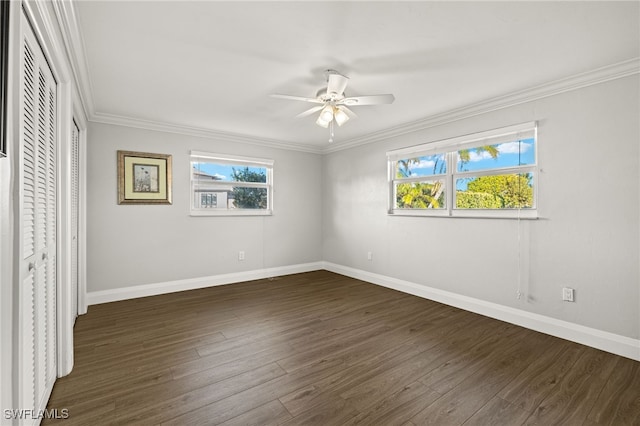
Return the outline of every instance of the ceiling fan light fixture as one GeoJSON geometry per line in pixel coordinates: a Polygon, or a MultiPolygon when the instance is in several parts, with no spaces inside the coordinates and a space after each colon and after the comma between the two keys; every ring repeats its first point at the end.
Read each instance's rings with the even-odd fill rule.
{"type": "Polygon", "coordinates": [[[326,105],[322,110],[320,114],[320,119],[328,124],[328,123],[332,121],[334,117],[334,109],[332,105],[326,105]]]}
{"type": "Polygon", "coordinates": [[[324,121],[323,118],[322,114],[321,114],[316,121],[316,124],[324,128],[328,128],[330,121],[324,121]]]}
{"type": "Polygon", "coordinates": [[[334,116],[335,120],[339,127],[340,126],[341,126],[349,120],[349,116],[341,109],[338,107],[335,108],[334,116]]]}

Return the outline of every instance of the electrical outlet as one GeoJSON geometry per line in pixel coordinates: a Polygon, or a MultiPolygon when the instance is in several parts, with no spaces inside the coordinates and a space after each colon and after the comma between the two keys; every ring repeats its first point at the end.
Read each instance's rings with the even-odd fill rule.
{"type": "Polygon", "coordinates": [[[563,289],[562,296],[562,300],[565,301],[574,302],[574,292],[575,292],[573,288],[564,287],[563,289]]]}
{"type": "Polygon", "coordinates": [[[245,252],[243,251],[239,251],[238,256],[238,260],[241,261],[245,260],[245,252]]]}
{"type": "Polygon", "coordinates": [[[372,253],[370,250],[367,254],[367,259],[368,261],[372,261],[372,253]]]}

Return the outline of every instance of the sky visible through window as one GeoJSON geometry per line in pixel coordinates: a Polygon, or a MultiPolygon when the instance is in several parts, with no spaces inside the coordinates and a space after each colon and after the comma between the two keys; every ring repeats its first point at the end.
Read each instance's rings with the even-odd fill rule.
{"type": "MultiPolygon", "coordinates": [[[[458,164],[457,171],[477,171],[523,165],[531,165],[535,164],[535,147],[534,138],[515,141],[492,145],[497,151],[496,158],[493,158],[490,152],[481,148],[477,148],[469,149],[469,160],[465,162],[460,161],[460,155],[458,155],[458,164]]],[[[418,164],[411,164],[410,169],[411,176],[429,176],[446,173],[446,167],[444,154],[438,154],[420,157],[418,164]]],[[[468,182],[472,179],[458,179],[456,186],[457,190],[466,190],[468,182]]]]}
{"type": "MultiPolygon", "coordinates": [[[[211,163],[193,163],[193,166],[195,169],[213,176],[215,176],[220,179],[218,180],[231,182],[234,181],[233,177],[233,169],[238,170],[244,170],[245,166],[234,165],[230,165],[211,163]]],[[[260,173],[264,174],[266,180],[266,168],[262,167],[248,167],[250,172],[260,173]]]]}

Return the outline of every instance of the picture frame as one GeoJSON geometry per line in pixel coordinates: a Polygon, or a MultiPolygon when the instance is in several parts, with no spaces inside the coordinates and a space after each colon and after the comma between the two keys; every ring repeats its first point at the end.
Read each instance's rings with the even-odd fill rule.
{"type": "Polygon", "coordinates": [[[117,150],[118,166],[118,204],[172,204],[172,155],[117,150]]]}
{"type": "Polygon", "coordinates": [[[8,50],[10,7],[10,1],[0,1],[0,89],[0,158],[7,156],[7,113],[8,99],[7,95],[8,83],[8,50]]]}

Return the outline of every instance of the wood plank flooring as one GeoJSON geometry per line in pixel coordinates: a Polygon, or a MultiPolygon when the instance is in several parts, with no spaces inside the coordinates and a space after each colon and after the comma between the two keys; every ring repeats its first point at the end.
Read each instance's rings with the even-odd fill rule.
{"type": "Polygon", "coordinates": [[[68,409],[68,420],[45,420],[42,424],[87,425],[459,425],[640,425],[640,363],[604,352],[485,317],[325,271],[308,273],[92,306],[87,314],[78,318],[75,330],[75,367],[72,373],[56,382],[48,409],[68,409]]]}

